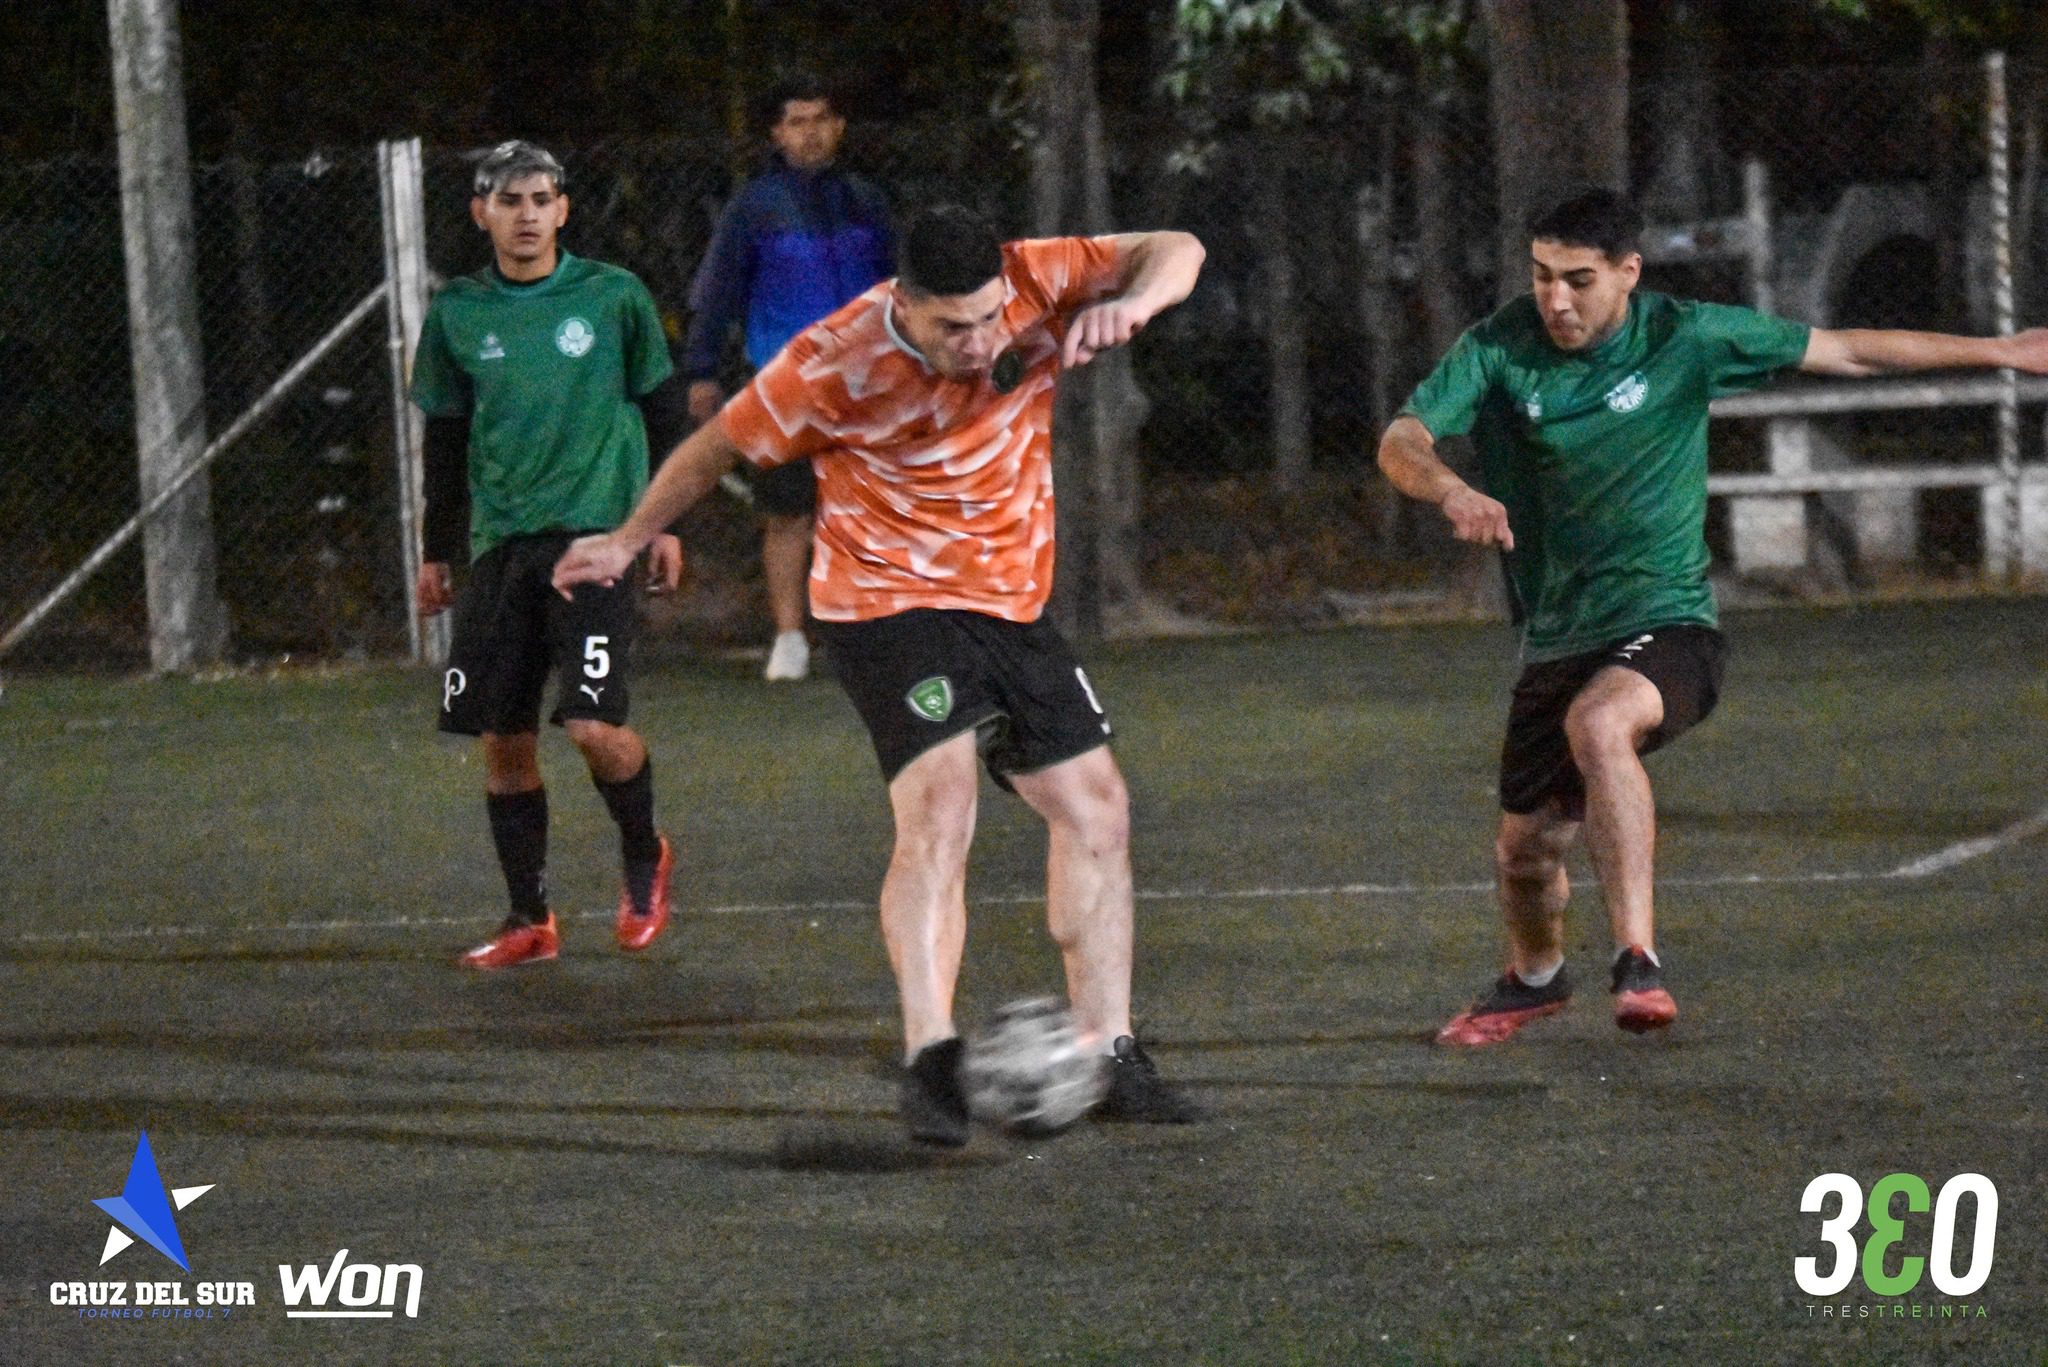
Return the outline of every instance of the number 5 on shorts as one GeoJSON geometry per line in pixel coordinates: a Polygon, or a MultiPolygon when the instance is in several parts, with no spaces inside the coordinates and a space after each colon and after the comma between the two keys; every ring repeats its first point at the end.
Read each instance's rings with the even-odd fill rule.
{"type": "Polygon", "coordinates": [[[610,668],[610,659],[607,648],[609,637],[600,635],[586,637],[583,655],[585,676],[592,679],[602,679],[608,675],[610,668]]]}

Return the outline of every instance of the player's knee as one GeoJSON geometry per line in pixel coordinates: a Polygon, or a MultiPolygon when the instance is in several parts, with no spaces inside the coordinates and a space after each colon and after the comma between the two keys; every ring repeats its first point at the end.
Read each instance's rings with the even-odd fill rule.
{"type": "Polygon", "coordinates": [[[1589,703],[1583,701],[1574,704],[1567,714],[1564,728],[1568,745],[1574,761],[1583,773],[1636,753],[1636,724],[1626,709],[1607,702],[1589,703]]]}
{"type": "Polygon", "coordinates": [[[1106,849],[1128,848],[1130,829],[1128,792],[1120,774],[1113,767],[1092,776],[1075,792],[1062,815],[1067,823],[1088,839],[1091,846],[1106,849]]]}
{"type": "Polygon", "coordinates": [[[1128,851],[1130,840],[1130,821],[1127,801],[1120,801],[1103,807],[1091,833],[1091,845],[1104,852],[1119,853],[1128,851]]]}
{"type": "Polygon", "coordinates": [[[1094,814],[1095,843],[1103,847],[1119,851],[1128,849],[1130,841],[1130,814],[1128,793],[1119,774],[1112,773],[1110,782],[1098,796],[1094,814]]]}
{"type": "Polygon", "coordinates": [[[967,782],[926,783],[909,792],[895,794],[895,847],[897,856],[929,864],[944,864],[964,860],[973,832],[977,791],[974,772],[969,771],[967,782]]]}
{"type": "Polygon", "coordinates": [[[1547,882],[1563,865],[1563,846],[1540,829],[1502,830],[1496,838],[1494,854],[1497,873],[1504,880],[1514,882],[1547,882]]]}
{"type": "Polygon", "coordinates": [[[564,731],[570,741],[587,756],[608,752],[619,744],[625,728],[600,720],[584,718],[570,718],[563,721],[564,731]]]}
{"type": "Polygon", "coordinates": [[[1123,848],[1129,844],[1129,791],[1115,763],[1099,763],[1086,759],[1058,771],[1056,783],[1019,789],[1051,827],[1082,836],[1093,846],[1123,848]]]}
{"type": "Polygon", "coordinates": [[[898,820],[893,855],[896,861],[927,870],[953,869],[965,865],[972,836],[972,809],[949,807],[924,810],[911,820],[898,820]]]}

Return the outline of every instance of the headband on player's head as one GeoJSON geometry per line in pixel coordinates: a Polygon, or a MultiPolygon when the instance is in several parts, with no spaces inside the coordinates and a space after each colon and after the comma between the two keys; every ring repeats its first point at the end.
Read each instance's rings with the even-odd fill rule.
{"type": "Polygon", "coordinates": [[[549,176],[557,192],[562,190],[564,176],[561,163],[547,150],[533,143],[516,139],[499,143],[481,157],[476,166],[474,178],[474,193],[480,197],[496,193],[512,182],[536,174],[549,176]]]}

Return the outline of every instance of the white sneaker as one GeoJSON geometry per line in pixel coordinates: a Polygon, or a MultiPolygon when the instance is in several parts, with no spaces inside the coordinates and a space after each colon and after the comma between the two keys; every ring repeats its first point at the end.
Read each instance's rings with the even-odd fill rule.
{"type": "Polygon", "coordinates": [[[764,679],[771,682],[803,680],[807,675],[811,650],[802,631],[792,631],[779,634],[775,639],[766,664],[764,679]]]}

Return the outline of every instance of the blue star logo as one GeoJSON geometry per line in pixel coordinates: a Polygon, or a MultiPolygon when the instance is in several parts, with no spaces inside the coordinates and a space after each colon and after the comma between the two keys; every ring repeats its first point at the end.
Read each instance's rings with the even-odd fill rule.
{"type": "Polygon", "coordinates": [[[95,1199],[94,1204],[115,1219],[100,1262],[101,1266],[139,1239],[151,1246],[189,1273],[190,1269],[173,1216],[173,1208],[180,1209],[212,1189],[212,1184],[175,1189],[167,1194],[157,1168],[146,1130],[141,1132],[124,1188],[119,1196],[95,1199]]]}

